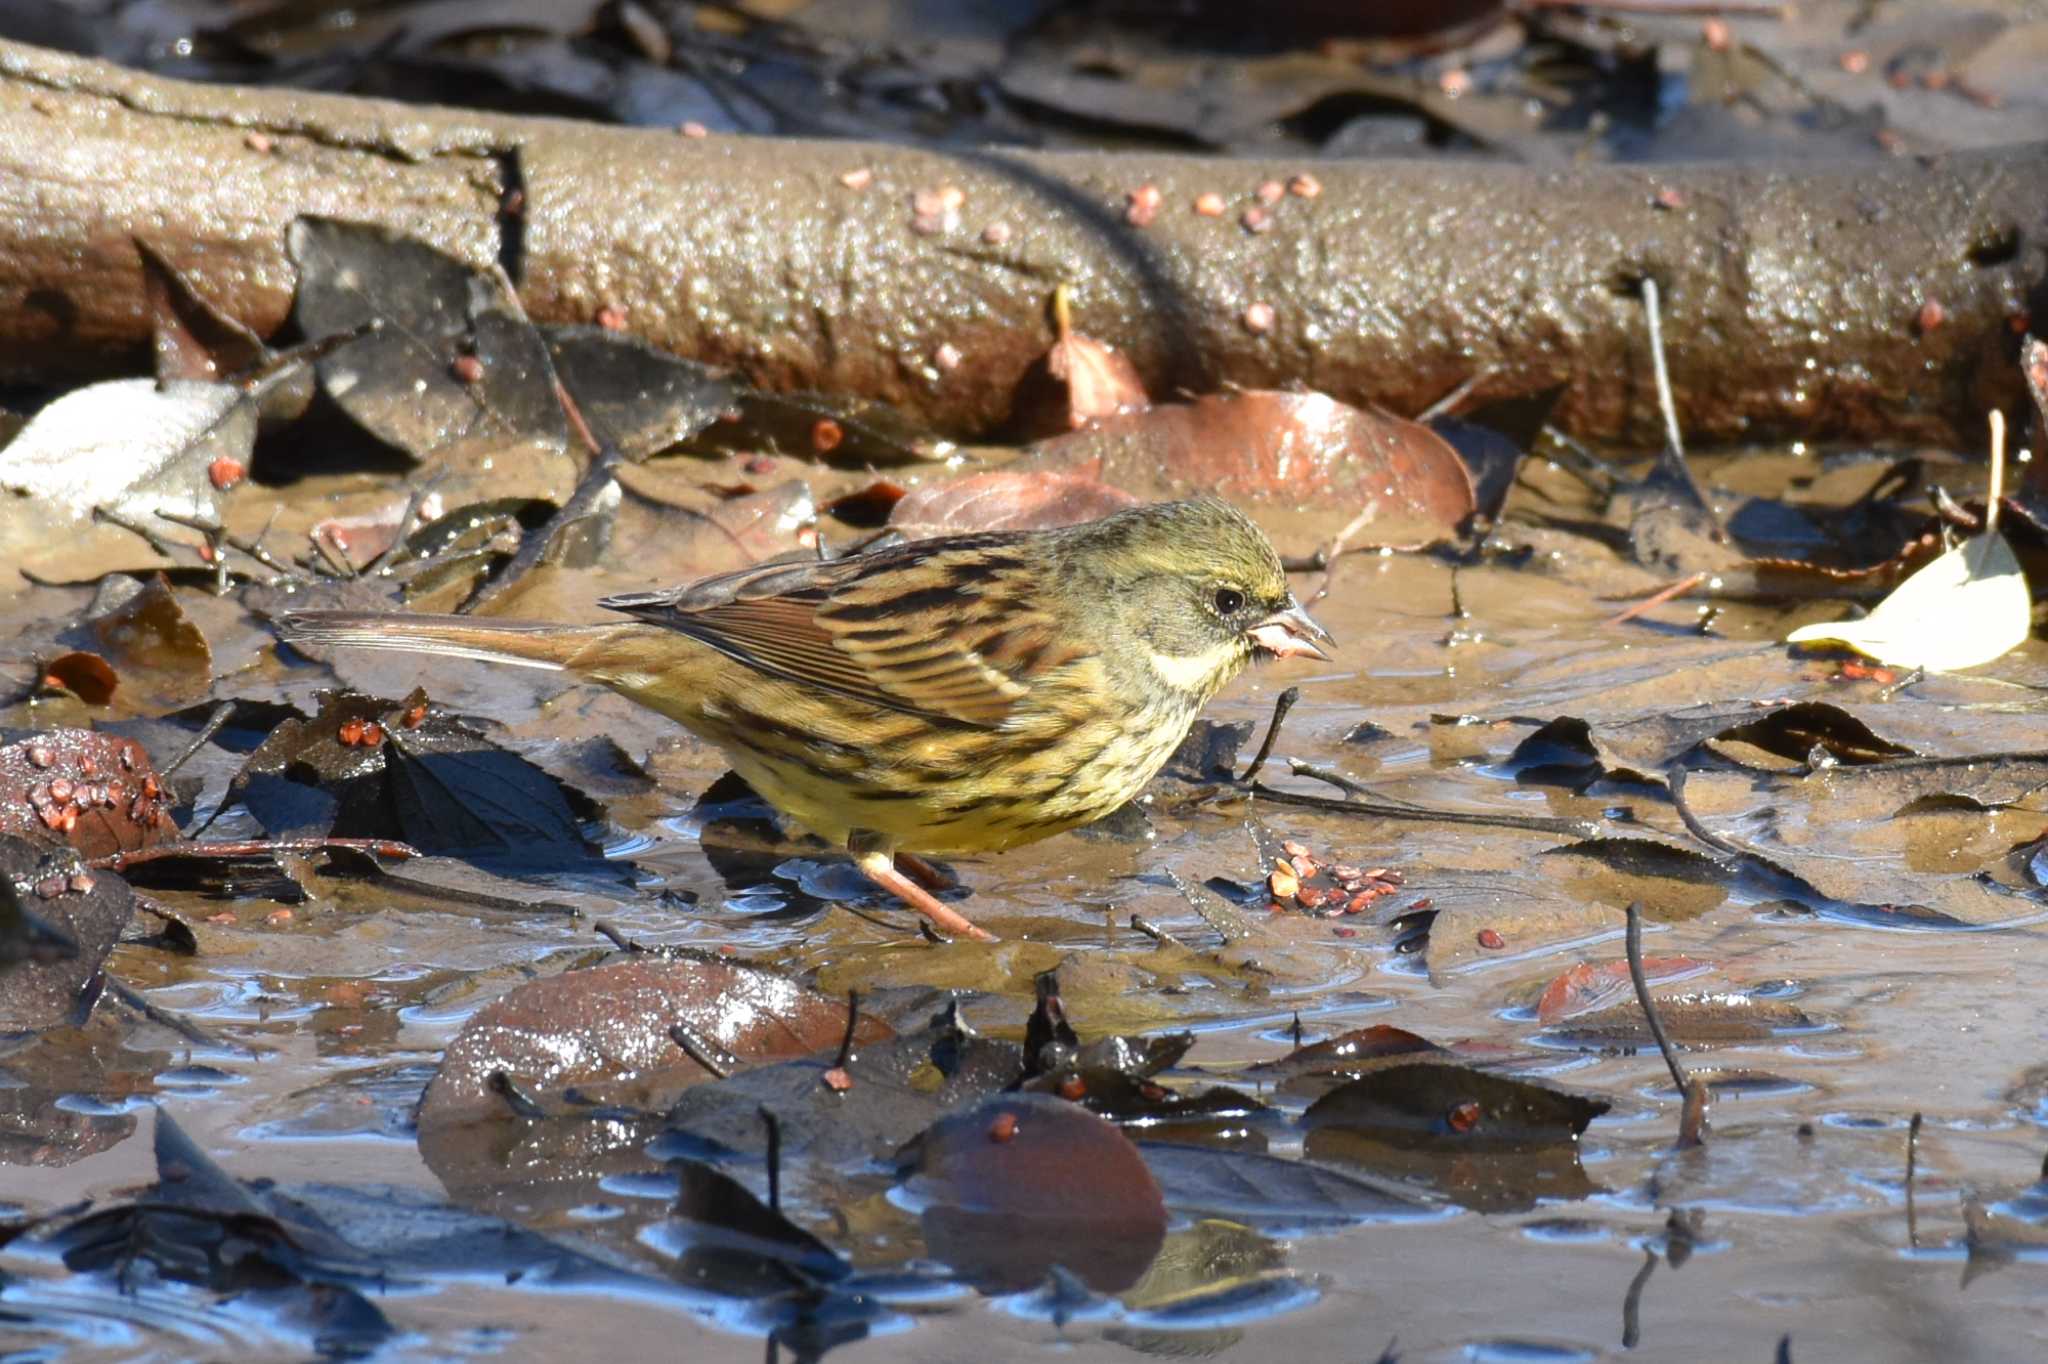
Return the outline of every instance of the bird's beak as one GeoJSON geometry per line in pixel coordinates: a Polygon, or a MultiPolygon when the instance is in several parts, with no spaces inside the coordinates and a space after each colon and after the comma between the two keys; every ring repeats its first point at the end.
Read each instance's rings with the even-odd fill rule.
{"type": "Polygon", "coordinates": [[[1322,627],[1290,595],[1284,608],[1249,628],[1245,633],[1259,652],[1277,658],[1304,656],[1327,660],[1331,657],[1319,645],[1335,643],[1333,637],[1322,627]]]}

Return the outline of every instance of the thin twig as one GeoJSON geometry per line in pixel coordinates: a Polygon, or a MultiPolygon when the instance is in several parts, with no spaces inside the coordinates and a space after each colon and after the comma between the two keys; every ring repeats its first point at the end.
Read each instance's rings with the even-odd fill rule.
{"type": "Polygon", "coordinates": [[[1262,768],[1272,753],[1285,718],[1300,698],[1299,686],[1288,686],[1276,699],[1270,721],[1262,742],[1251,764],[1238,779],[1240,784],[1251,781],[1262,768]]]}
{"type": "Polygon", "coordinates": [[[860,994],[857,989],[849,989],[846,1026],[834,1064],[835,1068],[843,1070],[854,1058],[853,1050],[857,1025],[859,1020],[860,994]]]}
{"type": "Polygon", "coordinates": [[[1625,1295],[1623,1305],[1623,1326],[1621,1342],[1624,1349],[1634,1350],[1640,1342],[1640,1305],[1643,1292],[1660,1260],[1655,1249],[1645,1250],[1645,1261],[1633,1278],[1625,1295]]]}
{"type": "Polygon", "coordinates": [[[766,1129],[766,1167],[768,1183],[768,1204],[771,1210],[780,1212],[781,1172],[781,1129],[779,1119],[764,1103],[757,1108],[766,1129]]]}
{"type": "Polygon", "coordinates": [[[1631,977],[1639,1005],[1644,1013],[1648,1027],[1662,1054],[1680,1095],[1688,1092],[1688,1079],[1669,1041],[1649,990],[1642,959],[1642,906],[1638,900],[1627,907],[1626,952],[1631,977]]]}
{"type": "Polygon", "coordinates": [[[513,1116],[523,1119],[543,1119],[547,1117],[546,1110],[530,1097],[521,1091],[516,1082],[508,1072],[502,1069],[495,1069],[487,1076],[487,1085],[490,1090],[504,1100],[513,1116]]]}
{"type": "Polygon", "coordinates": [[[1426,424],[1448,413],[1468,397],[1493,374],[1492,368],[1481,368],[1472,374],[1417,414],[1414,419],[1417,423],[1426,424]]]}
{"type": "Polygon", "coordinates": [[[233,549],[278,573],[294,579],[299,577],[297,570],[282,561],[262,546],[259,539],[252,541],[231,534],[215,520],[160,509],[155,513],[159,519],[207,534],[210,542],[233,549]]]}
{"type": "Polygon", "coordinates": [[[123,1005],[135,1011],[148,1020],[173,1031],[196,1046],[248,1056],[256,1054],[251,1048],[216,1038],[183,1016],[161,1008],[148,1000],[131,987],[111,974],[104,975],[107,991],[123,1005]]]}
{"type": "Polygon", "coordinates": [[[644,953],[648,950],[640,944],[623,934],[623,932],[606,920],[595,920],[592,924],[593,931],[605,938],[621,951],[636,954],[644,953]]]}
{"type": "Polygon", "coordinates": [[[1917,1110],[1911,1115],[1908,1131],[1904,1185],[1904,1194],[1908,1225],[1909,1245],[1915,1248],[1919,1246],[1915,1197],[1915,1186],[1917,1166],[1917,1146],[1923,1122],[1923,1114],[1917,1110]]]}
{"type": "Polygon", "coordinates": [[[1187,945],[1166,931],[1153,924],[1137,913],[1132,913],[1129,918],[1129,926],[1161,946],[1173,947],[1183,950],[1190,950],[1187,945]]]}
{"type": "MultiPolygon", "coordinates": [[[[1352,816],[1400,820],[1423,821],[1478,827],[1510,828],[1575,837],[1599,837],[1602,828],[1594,820],[1476,813],[1373,800],[1328,798],[1287,791],[1254,781],[1249,788],[1253,793],[1275,803],[1352,816]]],[[[1357,788],[1349,779],[1294,759],[1289,764],[1292,773],[1332,783],[1347,791],[1357,788]]]]}
{"type": "Polygon", "coordinates": [[[1640,283],[1646,311],[1655,382],[1660,409],[1665,422],[1667,443],[1671,452],[1682,458],[1684,451],[1667,369],[1661,329],[1660,290],[1654,277],[1646,275],[1640,283]]]}
{"type": "Polygon", "coordinates": [[[182,839],[108,854],[87,860],[86,865],[98,870],[124,871],[133,866],[154,861],[185,857],[224,860],[245,860],[268,857],[282,853],[307,853],[339,850],[403,860],[422,856],[416,849],[401,841],[369,838],[302,838],[212,842],[182,839]]]}
{"type": "Polygon", "coordinates": [[[667,1029],[669,1036],[686,1054],[718,1079],[728,1078],[739,1065],[739,1059],[728,1054],[707,1039],[699,1036],[688,1024],[679,1022],[667,1029]]]}
{"type": "Polygon", "coordinates": [[[168,778],[199,752],[218,732],[233,715],[235,708],[234,702],[224,702],[215,708],[189,745],[167,765],[158,771],[159,778],[168,778]]]}
{"type": "Polygon", "coordinates": [[[1604,624],[1610,626],[1622,624],[1699,586],[1707,580],[1708,574],[1703,570],[1677,581],[1634,603],[1606,620],[1604,624]]]}

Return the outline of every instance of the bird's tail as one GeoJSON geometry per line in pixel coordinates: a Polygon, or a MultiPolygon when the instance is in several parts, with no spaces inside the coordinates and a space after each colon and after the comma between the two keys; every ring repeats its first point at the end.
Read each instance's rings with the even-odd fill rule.
{"type": "Polygon", "coordinates": [[[420,653],[558,670],[574,667],[586,649],[619,630],[618,625],[564,626],[543,623],[481,619],[467,616],[345,611],[302,611],[283,614],[276,621],[286,642],[420,653]]]}

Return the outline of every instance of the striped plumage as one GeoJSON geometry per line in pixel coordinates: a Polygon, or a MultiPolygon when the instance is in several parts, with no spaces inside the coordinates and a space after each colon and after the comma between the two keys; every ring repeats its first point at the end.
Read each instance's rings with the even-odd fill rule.
{"type": "Polygon", "coordinates": [[[889,861],[894,852],[954,854],[1009,849],[1103,817],[1139,793],[1182,739],[1200,710],[1255,654],[1315,654],[1323,633],[1294,603],[1271,543],[1242,514],[1217,501],[1150,505],[1060,530],[936,538],[827,562],[773,563],[713,577],[673,591],[605,599],[635,622],[570,628],[448,617],[305,611],[281,620],[290,640],[431,652],[560,668],[609,686],[675,720],[720,748],[759,794],[813,832],[854,850],[864,871],[955,931],[976,931],[929,896],[906,888],[889,861]]]}

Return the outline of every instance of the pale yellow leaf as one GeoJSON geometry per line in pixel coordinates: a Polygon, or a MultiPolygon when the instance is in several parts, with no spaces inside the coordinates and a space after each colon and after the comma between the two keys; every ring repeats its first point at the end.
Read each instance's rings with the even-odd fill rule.
{"type": "Polygon", "coordinates": [[[1803,626],[1787,636],[1787,643],[1837,642],[1886,664],[1951,672],[1993,661],[2025,641],[2030,629],[2031,601],[2021,566],[2003,535],[1992,530],[1967,541],[1937,558],[1905,581],[1861,620],[1803,626]]]}

